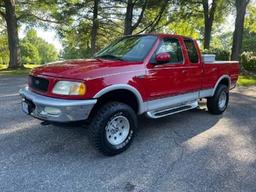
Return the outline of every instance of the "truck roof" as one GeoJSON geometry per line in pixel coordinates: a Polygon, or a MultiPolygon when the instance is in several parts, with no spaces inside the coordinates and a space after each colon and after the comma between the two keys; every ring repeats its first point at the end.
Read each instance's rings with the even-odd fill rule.
{"type": "Polygon", "coordinates": [[[162,38],[167,37],[173,37],[180,38],[193,39],[190,37],[176,34],[172,34],[160,33],[147,33],[146,34],[142,34],[130,35],[127,36],[143,36],[152,35],[157,36],[162,38]]]}

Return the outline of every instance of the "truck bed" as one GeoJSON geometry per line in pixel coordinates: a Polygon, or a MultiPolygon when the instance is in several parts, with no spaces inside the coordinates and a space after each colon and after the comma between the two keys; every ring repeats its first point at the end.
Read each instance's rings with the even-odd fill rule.
{"type": "Polygon", "coordinates": [[[216,83],[221,77],[222,76],[229,76],[230,78],[230,88],[232,88],[234,87],[239,76],[240,69],[239,62],[237,61],[215,61],[213,62],[203,63],[203,67],[204,71],[202,85],[203,89],[212,88],[216,85],[216,83]]]}

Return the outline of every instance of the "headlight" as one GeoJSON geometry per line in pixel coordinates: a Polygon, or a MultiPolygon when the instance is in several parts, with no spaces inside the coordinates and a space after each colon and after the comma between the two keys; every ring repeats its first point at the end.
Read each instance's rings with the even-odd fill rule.
{"type": "Polygon", "coordinates": [[[84,95],[86,92],[86,87],[84,83],[79,82],[63,81],[58,81],[55,85],[52,92],[55,94],[64,95],[84,95]]]}

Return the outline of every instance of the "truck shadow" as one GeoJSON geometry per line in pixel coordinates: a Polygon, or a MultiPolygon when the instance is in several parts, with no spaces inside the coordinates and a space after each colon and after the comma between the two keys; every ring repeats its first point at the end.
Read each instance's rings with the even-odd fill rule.
{"type": "Polygon", "coordinates": [[[224,115],[213,115],[209,114],[206,108],[205,103],[204,103],[200,105],[200,108],[195,109],[177,114],[176,114],[158,119],[150,119],[144,116],[140,117],[139,124],[140,129],[138,133],[143,135],[148,133],[152,131],[153,135],[155,131],[162,131],[168,129],[170,135],[172,131],[178,138],[179,142],[183,142],[209,129],[213,127],[223,116],[224,115]]]}

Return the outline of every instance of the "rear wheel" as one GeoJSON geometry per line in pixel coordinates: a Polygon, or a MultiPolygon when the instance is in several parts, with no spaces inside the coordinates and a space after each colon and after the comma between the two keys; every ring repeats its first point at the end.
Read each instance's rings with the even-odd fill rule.
{"type": "Polygon", "coordinates": [[[216,90],[214,96],[212,97],[207,98],[207,107],[209,112],[213,114],[222,114],[226,109],[228,105],[229,99],[229,90],[227,86],[225,85],[219,85],[216,90]]]}
{"type": "Polygon", "coordinates": [[[129,106],[125,104],[117,102],[112,102],[104,105],[98,110],[93,118],[89,128],[90,134],[90,138],[93,144],[99,151],[105,155],[110,156],[118,154],[122,152],[128,148],[131,143],[134,136],[135,131],[137,127],[137,117],[133,109],[129,106]]]}

